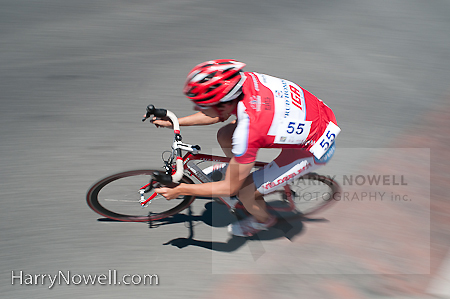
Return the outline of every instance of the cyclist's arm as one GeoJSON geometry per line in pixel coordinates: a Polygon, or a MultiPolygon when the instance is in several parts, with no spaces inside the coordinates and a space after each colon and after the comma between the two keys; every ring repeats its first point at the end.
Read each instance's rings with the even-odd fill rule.
{"type": "Polygon", "coordinates": [[[180,195],[189,195],[209,197],[220,196],[229,196],[236,195],[243,185],[246,179],[249,175],[255,163],[243,164],[239,164],[233,157],[227,169],[225,180],[216,182],[200,184],[185,184],[183,183],[172,189],[170,188],[161,188],[154,190],[168,199],[172,199],[177,197],[180,195]]]}
{"type": "Polygon", "coordinates": [[[180,126],[185,126],[204,125],[209,125],[214,124],[219,122],[219,117],[212,117],[208,116],[201,112],[198,112],[191,115],[184,117],[178,119],[179,121],[180,126]]]}
{"type": "MultiPolygon", "coordinates": [[[[201,112],[198,112],[191,115],[184,117],[178,119],[180,127],[181,126],[185,126],[204,125],[210,125],[219,122],[219,117],[212,117],[208,116],[201,112]]],[[[161,118],[154,117],[151,121],[154,124],[158,127],[172,127],[172,124],[170,120],[166,117],[161,119],[161,118]]]]}

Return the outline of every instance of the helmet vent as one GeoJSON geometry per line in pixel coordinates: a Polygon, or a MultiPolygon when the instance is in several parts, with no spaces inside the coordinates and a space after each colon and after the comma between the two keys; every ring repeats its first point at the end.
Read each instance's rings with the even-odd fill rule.
{"type": "Polygon", "coordinates": [[[223,84],[219,83],[214,85],[210,87],[209,87],[207,92],[209,92],[221,86],[223,84]]]}
{"type": "Polygon", "coordinates": [[[207,64],[200,67],[202,68],[206,68],[210,66],[213,66],[215,64],[207,64]]]}
{"type": "Polygon", "coordinates": [[[232,66],[228,68],[223,70],[223,73],[225,73],[229,71],[234,69],[234,67],[232,66]]]}
{"type": "Polygon", "coordinates": [[[197,101],[200,105],[202,102],[206,102],[215,97],[213,96],[215,95],[211,96],[210,96],[203,99],[197,101]]]}
{"type": "Polygon", "coordinates": [[[198,82],[198,83],[202,83],[206,82],[210,80],[216,75],[217,71],[214,72],[208,75],[199,81],[198,82]]]}

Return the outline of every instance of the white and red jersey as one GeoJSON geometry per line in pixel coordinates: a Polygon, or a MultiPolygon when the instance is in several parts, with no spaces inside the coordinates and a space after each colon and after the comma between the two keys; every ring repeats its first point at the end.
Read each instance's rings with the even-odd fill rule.
{"type": "Polygon", "coordinates": [[[256,160],[257,151],[261,148],[304,148],[320,159],[333,142],[340,131],[332,110],[319,99],[309,92],[296,84],[287,80],[253,72],[245,72],[246,79],[242,87],[244,97],[238,104],[236,113],[238,122],[233,138],[233,146],[232,151],[238,163],[250,163],[256,160]]]}

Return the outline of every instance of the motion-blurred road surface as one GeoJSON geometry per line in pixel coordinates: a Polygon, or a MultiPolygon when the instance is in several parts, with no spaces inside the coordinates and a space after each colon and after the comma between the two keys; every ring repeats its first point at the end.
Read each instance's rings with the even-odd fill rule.
{"type": "MultiPolygon", "coordinates": [[[[446,1],[389,0],[295,1],[246,1],[188,0],[155,1],[133,0],[58,1],[2,0],[0,11],[1,66],[0,71],[0,292],[3,298],[178,298],[282,298],[428,298],[430,293],[448,293],[444,260],[449,246],[449,207],[447,202],[450,95],[448,84],[450,77],[450,3],[446,1]],[[170,131],[139,122],[147,104],[168,108],[180,116],[189,115],[192,106],[182,93],[185,76],[197,63],[216,58],[233,58],[247,63],[246,69],[289,79],[314,93],[334,110],[341,128],[336,156],[320,173],[336,177],[347,193],[333,208],[308,221],[292,223],[288,230],[278,227],[249,240],[228,237],[226,226],[232,219],[222,207],[201,198],[173,223],[151,228],[146,224],[97,221],[101,217],[89,209],[85,201],[86,190],[98,179],[121,170],[161,167],[160,153],[171,145],[170,131]],[[88,285],[81,280],[88,275],[110,275],[127,276],[129,285],[110,284],[108,279],[88,285]],[[158,275],[158,284],[135,283],[145,274],[158,275]],[[70,280],[51,283],[50,277],[64,273],[70,280]],[[374,175],[382,176],[380,183],[367,182],[374,175]]],[[[184,141],[202,145],[204,152],[219,153],[215,133],[220,125],[183,129],[184,141]]],[[[262,151],[261,158],[269,161],[277,152],[262,151]]]]}

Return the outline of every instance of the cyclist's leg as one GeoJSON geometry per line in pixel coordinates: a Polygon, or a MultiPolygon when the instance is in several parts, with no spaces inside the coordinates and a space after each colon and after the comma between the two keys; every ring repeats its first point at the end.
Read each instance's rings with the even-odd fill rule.
{"type": "Polygon", "coordinates": [[[254,172],[253,175],[253,180],[257,191],[261,194],[268,194],[285,185],[291,181],[308,173],[316,171],[319,167],[325,165],[334,153],[335,146],[334,143],[324,155],[322,159],[318,160],[308,151],[301,149],[283,149],[279,156],[273,161],[263,168],[254,172]]]}
{"type": "Polygon", "coordinates": [[[239,199],[249,213],[254,216],[257,221],[261,222],[265,222],[269,219],[270,215],[267,210],[265,202],[261,193],[257,191],[256,187],[253,181],[253,176],[249,175],[247,178],[238,194],[239,199]]]}
{"type": "Polygon", "coordinates": [[[217,133],[217,139],[224,153],[227,157],[232,158],[233,156],[231,149],[232,149],[232,137],[237,124],[235,120],[219,129],[217,133]]]}
{"type": "Polygon", "coordinates": [[[232,235],[246,237],[251,236],[263,230],[268,230],[272,226],[276,224],[277,220],[274,215],[270,215],[267,211],[265,202],[259,192],[257,191],[251,175],[249,175],[246,180],[238,195],[242,203],[246,209],[252,216],[246,218],[233,223],[228,226],[228,230],[232,235]]]}
{"type": "MultiPolygon", "coordinates": [[[[238,197],[241,202],[249,213],[255,217],[258,221],[263,222],[267,221],[270,215],[267,211],[265,202],[262,196],[262,194],[257,191],[254,183],[252,175],[249,175],[243,185],[241,189],[238,193],[238,197]]],[[[236,121],[231,122],[231,123],[224,126],[218,131],[217,135],[217,139],[222,148],[223,151],[227,157],[233,157],[232,150],[232,137],[237,125],[236,121]]]]}

